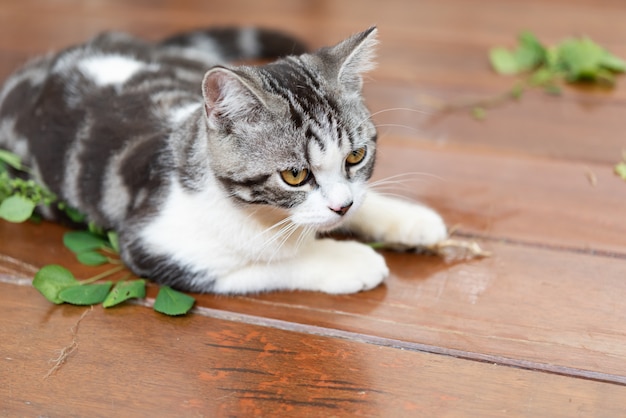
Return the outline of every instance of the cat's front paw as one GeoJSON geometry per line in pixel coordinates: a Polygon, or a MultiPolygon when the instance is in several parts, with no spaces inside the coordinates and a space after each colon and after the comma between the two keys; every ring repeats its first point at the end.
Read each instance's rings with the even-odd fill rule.
{"type": "Polygon", "coordinates": [[[446,226],[442,218],[438,213],[431,209],[426,207],[414,204],[404,205],[398,210],[397,217],[395,221],[390,222],[389,228],[384,235],[383,241],[392,244],[399,244],[409,246],[427,246],[435,244],[447,238],[448,234],[446,226]]]}
{"type": "Polygon", "coordinates": [[[330,241],[324,244],[330,254],[325,264],[325,273],[317,283],[318,291],[334,294],[349,294],[371,289],[379,285],[389,274],[389,270],[383,257],[367,245],[355,242],[338,242],[330,241]]]}

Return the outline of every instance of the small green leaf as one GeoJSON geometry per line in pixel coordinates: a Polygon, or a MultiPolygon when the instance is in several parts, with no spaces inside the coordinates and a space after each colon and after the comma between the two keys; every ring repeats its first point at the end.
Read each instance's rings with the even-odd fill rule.
{"type": "Polygon", "coordinates": [[[71,207],[67,206],[66,206],[62,209],[65,213],[70,219],[71,220],[76,223],[81,223],[85,221],[86,216],[75,209],[71,207]]]}
{"type": "Polygon", "coordinates": [[[582,80],[595,80],[602,61],[606,54],[604,49],[588,38],[581,38],[579,39],[568,39],[562,42],[558,47],[559,60],[562,62],[565,72],[566,79],[571,82],[582,80]]]}
{"type": "Polygon", "coordinates": [[[520,34],[518,38],[519,43],[517,48],[513,52],[504,48],[495,48],[491,49],[489,55],[492,66],[499,74],[516,74],[533,69],[545,62],[547,54],[546,49],[531,32],[525,31],[520,34]]]}
{"type": "Polygon", "coordinates": [[[620,58],[611,54],[607,52],[602,58],[600,62],[600,65],[609,70],[616,72],[626,72],[626,62],[620,58]]]}
{"type": "Polygon", "coordinates": [[[119,248],[119,241],[118,234],[114,231],[109,231],[107,234],[108,239],[111,246],[114,251],[119,254],[120,249],[119,248]]]}
{"type": "Polygon", "coordinates": [[[10,222],[19,223],[28,220],[32,215],[36,206],[36,204],[30,200],[20,195],[12,195],[0,203],[0,218],[4,219],[10,222]]]}
{"type": "Polygon", "coordinates": [[[112,285],[112,282],[105,282],[107,283],[102,283],[82,285],[78,285],[61,290],[58,295],[61,300],[68,303],[76,305],[94,305],[103,302],[106,298],[112,285]]]}
{"type": "Polygon", "coordinates": [[[474,118],[478,120],[483,120],[485,119],[487,114],[485,108],[480,106],[476,106],[471,109],[471,113],[474,118]]]}
{"type": "Polygon", "coordinates": [[[0,150],[0,161],[1,161],[18,170],[22,170],[22,166],[21,159],[18,155],[12,153],[5,150],[0,150]]]}
{"type": "Polygon", "coordinates": [[[104,264],[108,262],[108,258],[104,255],[98,252],[94,251],[88,251],[76,254],[77,260],[82,264],[92,266],[98,266],[104,264]]]}
{"type": "Polygon", "coordinates": [[[104,238],[105,236],[105,232],[103,228],[99,226],[94,222],[93,221],[88,223],[88,231],[94,235],[104,238]]]}
{"type": "Polygon", "coordinates": [[[626,162],[622,161],[623,162],[618,163],[614,168],[615,173],[624,180],[626,181],[626,162]]]}
{"type": "Polygon", "coordinates": [[[195,302],[194,298],[190,296],[172,289],[167,286],[162,286],[154,303],[154,310],[161,313],[172,316],[186,314],[191,309],[195,302]]]}
{"type": "Polygon", "coordinates": [[[552,84],[556,77],[556,73],[545,67],[541,67],[531,74],[529,82],[532,86],[544,86],[548,84],[552,84]]]}
{"type": "Polygon", "coordinates": [[[84,231],[72,231],[64,234],[63,241],[65,246],[73,252],[78,254],[83,252],[96,250],[106,245],[106,241],[90,232],[84,231]]]}
{"type": "Polygon", "coordinates": [[[515,74],[518,72],[518,68],[517,61],[513,53],[503,48],[491,48],[489,55],[490,61],[492,66],[497,73],[507,75],[515,74]]]}
{"type": "Polygon", "coordinates": [[[141,280],[125,281],[121,281],[116,284],[104,301],[103,306],[107,308],[117,305],[131,298],[144,298],[146,294],[145,284],[146,280],[140,279],[141,280]]]}
{"type": "Polygon", "coordinates": [[[535,36],[535,35],[528,31],[524,31],[518,36],[519,44],[518,48],[515,50],[514,55],[516,61],[517,71],[520,72],[527,71],[537,67],[545,61],[546,57],[546,49],[541,44],[535,36]]]}
{"type": "Polygon", "coordinates": [[[63,300],[59,298],[59,293],[63,290],[70,287],[77,286],[79,283],[70,271],[59,265],[49,265],[45,266],[37,272],[33,280],[33,286],[48,300],[56,304],[63,303],[63,300]]]}

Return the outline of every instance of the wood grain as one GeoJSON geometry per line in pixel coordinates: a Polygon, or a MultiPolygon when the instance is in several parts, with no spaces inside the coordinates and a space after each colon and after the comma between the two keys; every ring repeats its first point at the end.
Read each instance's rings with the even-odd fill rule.
{"type": "Polygon", "coordinates": [[[168,318],[137,305],[108,310],[65,306],[53,308],[26,287],[0,284],[0,295],[13,295],[12,302],[0,304],[0,321],[4,333],[13,337],[0,341],[2,372],[0,376],[0,414],[4,416],[234,416],[414,416],[418,415],[493,416],[505,413],[514,416],[538,416],[549,410],[558,412],[557,416],[574,416],[595,411],[599,404],[608,416],[617,416],[626,412],[622,399],[626,394],[626,387],[410,351],[404,351],[333,338],[309,335],[194,315],[186,318],[168,318]],[[44,379],[51,367],[50,359],[74,339],[78,347],[55,373],[44,379]],[[71,331],[82,316],[75,335],[71,331]]]}
{"type": "Polygon", "coordinates": [[[486,58],[492,45],[514,46],[516,33],[527,28],[551,45],[568,36],[586,34],[621,57],[626,57],[626,5],[616,0],[509,0],[446,0],[430,2],[355,0],[335,1],[163,0],[158,2],[111,0],[24,0],[0,5],[0,80],[32,56],[78,43],[104,30],[124,30],[149,39],[159,39],[177,31],[211,25],[254,25],[285,29],[318,48],[376,23],[380,30],[379,66],[367,77],[364,92],[380,131],[380,149],[375,177],[381,191],[424,202],[441,212],[460,238],[475,239],[494,254],[491,258],[448,264],[435,257],[384,252],[393,274],[381,288],[355,295],[335,296],[304,292],[281,292],[243,297],[200,295],[193,315],[168,319],[143,306],[129,305],[109,310],[50,305],[28,284],[37,269],[46,264],[63,264],[83,279],[105,269],[81,266],[61,243],[64,227],[47,224],[0,224],[0,415],[5,416],[455,416],[624,416],[626,337],[626,218],[624,212],[626,184],[611,172],[626,146],[623,130],[626,101],[626,79],[621,75],[615,89],[565,86],[559,98],[533,90],[520,99],[488,111],[487,120],[476,121],[465,111],[441,114],[441,105],[490,98],[510,88],[515,79],[494,75],[486,58]],[[86,311],[77,331],[78,348],[55,374],[44,380],[56,351],[72,343],[72,328],[86,311]]]}

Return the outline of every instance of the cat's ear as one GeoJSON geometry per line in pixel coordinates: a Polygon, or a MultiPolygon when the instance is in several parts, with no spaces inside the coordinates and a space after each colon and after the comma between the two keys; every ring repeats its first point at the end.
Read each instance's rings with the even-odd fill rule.
{"type": "Polygon", "coordinates": [[[258,119],[259,112],[264,108],[263,102],[250,84],[243,78],[234,71],[223,67],[215,67],[205,74],[202,87],[207,118],[211,128],[218,129],[224,126],[228,126],[232,120],[243,120],[249,122],[253,122],[258,119]]]}
{"type": "Polygon", "coordinates": [[[338,81],[347,91],[355,93],[360,93],[362,85],[362,74],[369,71],[375,67],[375,48],[378,43],[377,36],[377,28],[374,26],[363,32],[354,35],[340,43],[330,49],[330,54],[335,57],[337,76],[338,81]]]}

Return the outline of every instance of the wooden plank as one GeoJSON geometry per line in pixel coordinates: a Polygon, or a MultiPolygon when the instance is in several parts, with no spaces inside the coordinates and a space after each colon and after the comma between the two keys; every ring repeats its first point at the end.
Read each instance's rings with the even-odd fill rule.
{"type": "Polygon", "coordinates": [[[334,297],[318,294],[277,293],[250,297],[232,298],[201,296],[203,306],[255,315],[259,311],[266,317],[378,336],[395,340],[449,348],[471,353],[470,357],[481,358],[480,354],[505,357],[504,363],[516,364],[510,358],[546,364],[615,375],[614,380],[621,381],[626,375],[624,342],[626,338],[626,308],[622,302],[626,289],[623,273],[626,269],[626,260],[544,250],[513,245],[489,243],[494,256],[486,260],[450,265],[433,258],[399,254],[385,254],[393,274],[384,286],[362,294],[334,297]]]}
{"type": "Polygon", "coordinates": [[[167,318],[140,306],[126,306],[109,310],[49,305],[26,287],[0,283],[0,328],[5,336],[0,342],[2,369],[0,376],[0,414],[7,416],[229,416],[284,416],[443,416],[493,416],[505,413],[514,416],[620,416],[626,412],[623,400],[626,387],[440,356],[293,332],[193,315],[182,318],[167,318]],[[60,349],[67,348],[73,341],[76,348],[57,371],[48,375],[60,349]]]}
{"type": "Polygon", "coordinates": [[[614,174],[612,165],[575,163],[528,157],[485,150],[478,151],[454,145],[438,146],[388,135],[382,138],[375,175],[374,182],[390,178],[391,184],[381,184],[381,190],[423,201],[440,211],[450,226],[456,225],[462,231],[478,235],[558,247],[573,248],[591,253],[595,251],[626,253],[626,219],[623,215],[623,203],[626,199],[626,188],[623,180],[614,174]]]}
{"type": "MultiPolygon", "coordinates": [[[[338,5],[295,2],[287,7],[284,2],[274,1],[261,4],[245,0],[223,5],[198,1],[188,2],[183,6],[165,1],[160,7],[147,9],[125,2],[84,3],[76,0],[63,2],[62,6],[39,0],[28,0],[3,7],[0,17],[0,49],[12,54],[28,51],[28,55],[61,48],[84,40],[103,30],[119,29],[156,39],[175,31],[211,24],[254,24],[282,28],[299,35],[315,46],[336,42],[348,34],[377,22],[381,30],[380,65],[369,77],[377,83],[367,87],[367,98],[373,110],[401,107],[431,110],[435,101],[455,101],[492,96],[509,89],[513,82],[510,78],[496,76],[489,68],[486,56],[489,48],[495,45],[513,45],[516,31],[529,28],[551,44],[567,36],[587,34],[619,55],[626,56],[626,48],[621,41],[626,37],[626,27],[621,24],[626,8],[613,1],[594,2],[582,1],[570,4],[535,2],[501,4],[490,1],[468,3],[460,0],[433,3],[423,2],[413,3],[397,0],[386,6],[384,13],[373,3],[355,5],[349,1],[338,5]],[[35,8],[48,17],[42,20],[32,12],[35,8]]],[[[476,122],[465,111],[425,125],[410,114],[397,113],[378,116],[377,121],[405,125],[423,132],[422,136],[436,142],[453,142],[589,162],[616,163],[624,146],[620,134],[626,83],[620,82],[614,91],[565,88],[564,98],[553,98],[534,92],[520,102],[503,106],[491,112],[488,121],[476,122]]],[[[25,56],[12,55],[0,64],[0,76],[5,77],[25,56]]]]}
{"type": "MultiPolygon", "coordinates": [[[[626,365],[622,360],[626,354],[623,343],[626,339],[626,306],[622,303],[626,288],[623,273],[626,269],[626,258],[604,257],[568,251],[549,250],[519,245],[491,242],[482,244],[495,254],[491,258],[449,265],[437,258],[407,254],[385,253],[392,275],[384,286],[369,292],[354,295],[338,296],[304,292],[283,292],[245,297],[197,295],[200,306],[369,335],[412,344],[421,344],[466,352],[469,358],[504,358],[496,361],[517,365],[515,359],[538,363],[537,368],[553,369],[545,365],[577,369],[582,376],[588,371],[612,375],[608,380],[620,381],[626,378],[626,365]]],[[[12,225],[0,222],[0,236],[14,238],[0,243],[0,253],[33,266],[30,270],[0,259],[0,270],[15,277],[32,277],[32,269],[48,263],[61,263],[83,278],[93,276],[98,270],[79,265],[61,243],[62,228],[52,225],[12,225]]]]}

